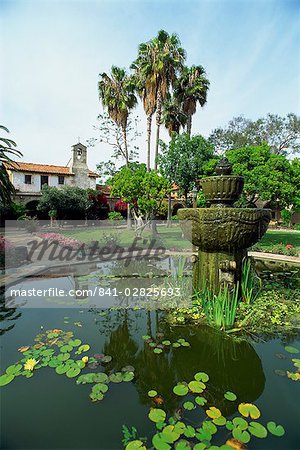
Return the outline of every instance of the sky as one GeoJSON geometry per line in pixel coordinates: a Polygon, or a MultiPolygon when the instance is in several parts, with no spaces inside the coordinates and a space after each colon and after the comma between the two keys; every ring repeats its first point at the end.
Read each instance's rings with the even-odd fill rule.
{"type": "MultiPolygon", "coordinates": [[[[10,137],[16,141],[25,162],[66,165],[71,155],[71,146],[80,140],[83,144],[90,138],[99,136],[94,128],[102,108],[98,98],[97,85],[100,73],[109,71],[112,65],[128,68],[136,56],[139,43],[148,41],[161,29],[177,33],[187,53],[187,65],[202,64],[206,70],[210,85],[207,104],[203,108],[199,107],[193,121],[193,133],[200,133],[207,137],[213,129],[224,125],[235,116],[241,115],[253,119],[272,113],[284,115],[290,112],[299,113],[300,105],[300,2],[296,0],[72,0],[0,0],[0,123],[10,129],[10,137]]],[[[111,156],[111,147],[102,144],[89,148],[88,156],[90,169],[95,169],[97,163],[109,160],[111,156]]],[[[136,143],[140,150],[140,162],[146,162],[146,121],[142,106],[138,106],[133,114],[139,116],[141,120],[139,127],[142,134],[136,143]]],[[[167,142],[168,136],[164,130],[161,137],[167,142]]]]}

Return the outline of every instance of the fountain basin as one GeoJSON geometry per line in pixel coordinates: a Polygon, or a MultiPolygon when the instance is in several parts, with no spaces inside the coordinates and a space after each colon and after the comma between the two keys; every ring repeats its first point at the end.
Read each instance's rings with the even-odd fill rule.
{"type": "Polygon", "coordinates": [[[208,202],[212,207],[216,206],[221,207],[228,207],[232,206],[235,201],[237,201],[243,191],[244,181],[243,177],[239,176],[225,175],[220,176],[214,176],[201,179],[199,182],[202,188],[204,196],[208,202]]]}
{"type": "Polygon", "coordinates": [[[214,252],[220,251],[231,252],[238,250],[246,249],[250,247],[260,240],[266,231],[271,217],[271,211],[268,209],[244,208],[211,208],[182,209],[178,210],[178,215],[181,227],[185,237],[200,250],[214,252]]]}

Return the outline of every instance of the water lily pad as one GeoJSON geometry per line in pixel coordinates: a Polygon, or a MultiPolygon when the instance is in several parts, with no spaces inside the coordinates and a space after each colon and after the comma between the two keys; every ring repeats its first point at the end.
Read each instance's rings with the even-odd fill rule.
{"type": "Polygon", "coordinates": [[[55,369],[55,372],[58,374],[62,374],[66,373],[69,369],[70,368],[66,365],[59,365],[61,366],[57,366],[55,369]]]}
{"type": "Polygon", "coordinates": [[[249,417],[249,416],[253,419],[258,419],[260,416],[261,415],[259,409],[254,405],[250,403],[240,403],[238,407],[239,412],[245,417],[249,417]]]}
{"type": "Polygon", "coordinates": [[[227,399],[229,401],[235,401],[237,398],[236,394],[232,393],[234,392],[228,391],[224,394],[225,399],[227,399]]]}
{"type": "Polygon", "coordinates": [[[282,437],[285,433],[285,429],[280,425],[276,425],[276,423],[272,421],[267,423],[267,428],[269,432],[275,436],[280,437],[282,437]]]}
{"type": "Polygon", "coordinates": [[[53,355],[54,351],[53,349],[47,349],[42,351],[39,353],[43,356],[49,356],[53,355]]]}
{"type": "Polygon", "coordinates": [[[77,347],[81,345],[81,343],[82,343],[80,339],[73,339],[75,340],[71,340],[67,343],[73,347],[77,347]]]}
{"type": "Polygon", "coordinates": [[[227,422],[225,417],[224,416],[220,416],[220,417],[213,419],[213,423],[218,426],[224,426],[226,423],[227,422]]]}
{"type": "Polygon", "coordinates": [[[21,364],[14,364],[16,365],[12,365],[6,368],[6,374],[15,376],[19,375],[22,369],[23,368],[21,364]]]}
{"type": "Polygon", "coordinates": [[[232,431],[234,428],[233,422],[229,420],[227,420],[226,424],[226,428],[230,431],[232,431]]]}
{"type": "Polygon", "coordinates": [[[95,384],[92,388],[92,393],[95,394],[99,393],[99,392],[103,393],[103,394],[107,392],[108,390],[109,389],[107,384],[102,383],[99,383],[95,384]]]}
{"type": "Polygon", "coordinates": [[[102,360],[103,359],[105,355],[103,354],[96,354],[94,355],[95,359],[100,360],[102,360]]]}
{"type": "Polygon", "coordinates": [[[90,348],[91,347],[87,344],[84,344],[79,347],[77,352],[75,353],[78,354],[82,354],[80,353],[85,352],[89,350],[90,348]]]}
{"type": "Polygon", "coordinates": [[[176,395],[181,396],[183,396],[187,394],[189,390],[187,386],[184,384],[177,384],[173,389],[173,391],[176,395]]]}
{"type": "Polygon", "coordinates": [[[152,439],[152,443],[155,449],[160,450],[170,450],[171,448],[171,446],[165,441],[163,436],[162,433],[158,433],[154,435],[152,439]]]}
{"type": "Polygon", "coordinates": [[[249,442],[250,440],[250,434],[246,431],[242,430],[239,428],[235,428],[232,430],[232,434],[234,438],[241,442],[245,444],[249,442]]]}
{"type": "Polygon", "coordinates": [[[166,346],[170,346],[171,345],[171,341],[167,340],[163,340],[165,341],[162,341],[162,344],[166,346]]]}
{"type": "Polygon", "coordinates": [[[80,369],[82,369],[87,365],[81,360],[77,360],[76,363],[80,369]]]}
{"type": "Polygon", "coordinates": [[[134,440],[134,441],[129,442],[126,446],[125,450],[147,450],[142,441],[138,440],[134,440]]]}
{"type": "Polygon", "coordinates": [[[112,357],[109,355],[107,355],[103,357],[101,361],[103,363],[108,363],[112,361],[112,357]]]}
{"type": "Polygon", "coordinates": [[[285,349],[288,352],[293,354],[297,354],[299,353],[299,349],[295,348],[297,347],[290,346],[286,346],[285,349]]]}
{"type": "Polygon", "coordinates": [[[77,376],[80,372],[80,368],[78,366],[76,367],[70,367],[66,373],[67,377],[69,378],[73,378],[77,376]]]}
{"type": "Polygon", "coordinates": [[[214,407],[210,407],[207,411],[206,409],[206,414],[212,419],[216,419],[222,416],[222,414],[220,410],[218,408],[214,407]]]}
{"type": "Polygon", "coordinates": [[[134,372],[123,372],[123,376],[122,374],[123,380],[125,382],[129,382],[133,380],[134,378],[134,372]]]}
{"type": "Polygon", "coordinates": [[[162,436],[164,441],[168,443],[173,443],[180,438],[180,434],[175,431],[175,429],[174,425],[167,425],[162,431],[162,436]]]}
{"type": "Polygon", "coordinates": [[[157,344],[156,343],[151,341],[150,343],[149,341],[149,346],[152,347],[156,347],[157,344]]]}
{"type": "Polygon", "coordinates": [[[195,436],[196,433],[194,427],[190,426],[192,425],[187,425],[184,430],[184,433],[185,437],[190,438],[196,437],[195,436]]]}
{"type": "Polygon", "coordinates": [[[56,358],[52,358],[51,360],[50,358],[49,364],[48,362],[49,367],[54,368],[60,365],[61,365],[61,361],[56,358]]]}
{"type": "Polygon", "coordinates": [[[146,335],[142,336],[143,341],[144,340],[148,340],[151,339],[151,336],[147,335],[146,335]]]}
{"type": "Polygon", "coordinates": [[[202,393],[205,388],[206,388],[205,384],[200,381],[192,380],[194,381],[189,382],[188,385],[189,389],[194,393],[202,393]]]}
{"type": "Polygon", "coordinates": [[[181,435],[182,433],[183,435],[183,433],[186,428],[186,427],[185,423],[184,423],[180,421],[179,421],[175,423],[174,427],[175,431],[181,435]]]}
{"type": "Polygon", "coordinates": [[[181,346],[180,343],[176,342],[175,342],[171,345],[175,348],[177,348],[181,346]]]}
{"type": "Polygon", "coordinates": [[[148,391],[148,395],[151,399],[152,398],[158,395],[157,391],[155,390],[152,390],[148,391]]]}
{"type": "Polygon", "coordinates": [[[181,346],[186,347],[190,347],[190,343],[186,341],[185,341],[181,343],[181,346]]]}
{"type": "Polygon", "coordinates": [[[71,347],[73,346],[67,345],[63,345],[60,349],[61,352],[64,353],[71,352],[73,348],[71,347]]]}
{"type": "Polygon", "coordinates": [[[206,444],[202,443],[197,443],[193,448],[193,450],[203,450],[207,449],[207,448],[206,444]]]}
{"type": "Polygon", "coordinates": [[[205,383],[206,382],[209,380],[209,375],[204,372],[199,372],[195,374],[194,377],[196,381],[201,381],[205,383]]]}
{"type": "Polygon", "coordinates": [[[163,352],[164,351],[160,348],[154,348],[153,352],[157,354],[159,354],[163,352]]]}
{"type": "Polygon", "coordinates": [[[123,381],[123,374],[121,372],[117,372],[112,374],[109,376],[110,381],[114,383],[119,383],[123,381]]]}
{"type": "Polygon", "coordinates": [[[233,418],[233,422],[232,420],[234,426],[240,428],[242,430],[246,430],[248,427],[248,422],[244,419],[241,417],[237,417],[233,418]]]}
{"type": "Polygon", "coordinates": [[[15,377],[13,374],[8,374],[6,373],[1,376],[0,377],[0,386],[4,386],[10,383],[15,377]]]}
{"type": "Polygon", "coordinates": [[[198,405],[203,406],[207,403],[207,401],[204,397],[200,396],[197,396],[195,399],[195,401],[198,405]]]}
{"type": "MultiPolygon", "coordinates": [[[[92,373],[86,373],[88,374],[81,375],[76,381],[77,384],[81,384],[92,383],[96,382],[95,377],[98,374],[92,373]]],[[[100,379],[99,381],[101,381],[100,379]]]]}
{"type": "Polygon", "coordinates": [[[108,375],[102,372],[97,373],[91,374],[92,376],[93,374],[93,378],[94,382],[99,383],[107,382],[109,378],[108,375]]]}
{"type": "Polygon", "coordinates": [[[204,421],[202,424],[202,429],[207,432],[211,435],[212,435],[218,432],[216,425],[209,421],[204,421]]]}
{"type": "Polygon", "coordinates": [[[157,422],[164,422],[166,417],[166,413],[164,410],[155,408],[151,408],[149,413],[148,416],[150,420],[156,423],[157,422]]]}
{"type": "Polygon", "coordinates": [[[70,353],[60,353],[62,354],[58,354],[56,358],[60,361],[67,361],[70,357],[70,353]]]}
{"type": "Polygon", "coordinates": [[[195,406],[193,402],[189,401],[185,402],[183,405],[184,409],[189,410],[191,410],[195,409],[195,406]]]}
{"type": "Polygon", "coordinates": [[[254,436],[258,438],[266,438],[267,436],[267,430],[263,425],[258,422],[250,422],[249,424],[248,431],[254,436]]]}

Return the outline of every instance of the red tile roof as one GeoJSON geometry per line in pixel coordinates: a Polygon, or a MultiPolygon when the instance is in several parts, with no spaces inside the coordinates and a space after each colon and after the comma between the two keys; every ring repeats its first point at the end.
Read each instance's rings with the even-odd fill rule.
{"type": "MultiPolygon", "coordinates": [[[[11,163],[4,163],[5,169],[22,172],[29,172],[44,173],[64,175],[75,175],[71,172],[71,168],[67,166],[58,166],[54,165],[40,164],[21,162],[15,162],[11,163]]],[[[89,177],[99,177],[94,171],[89,171],[89,177]]]]}

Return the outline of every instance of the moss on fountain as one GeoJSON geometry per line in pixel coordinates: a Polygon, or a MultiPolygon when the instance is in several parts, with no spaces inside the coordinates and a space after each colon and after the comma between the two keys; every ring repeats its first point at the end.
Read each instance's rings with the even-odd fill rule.
{"type": "Polygon", "coordinates": [[[238,199],[242,192],[244,181],[242,177],[231,175],[232,167],[227,159],[223,157],[216,169],[217,176],[205,178],[201,180],[204,195],[211,207],[207,208],[179,209],[178,215],[184,236],[198,248],[198,255],[193,257],[193,274],[194,288],[198,291],[206,287],[216,292],[222,287],[226,286],[231,288],[241,281],[242,261],[247,255],[247,249],[259,241],[266,232],[271,216],[271,211],[267,209],[245,208],[234,208],[233,203],[238,199]]]}

